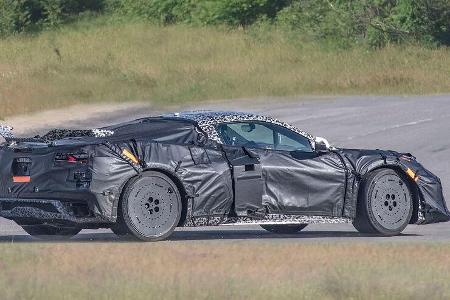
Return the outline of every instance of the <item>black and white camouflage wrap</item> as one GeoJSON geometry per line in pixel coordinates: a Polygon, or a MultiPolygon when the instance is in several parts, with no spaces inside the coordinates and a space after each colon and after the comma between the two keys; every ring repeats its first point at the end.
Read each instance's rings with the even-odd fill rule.
{"type": "Polygon", "coordinates": [[[40,138],[41,139],[46,142],[49,142],[66,138],[79,137],[91,136],[92,137],[102,138],[114,135],[114,131],[109,130],[97,129],[80,130],[60,129],[54,129],[49,132],[40,138]]]}
{"type": "Polygon", "coordinates": [[[269,214],[260,219],[245,217],[212,216],[206,217],[190,217],[184,225],[184,227],[215,226],[224,225],[260,225],[264,224],[269,225],[278,225],[282,224],[286,225],[301,224],[339,224],[350,223],[354,220],[350,218],[337,217],[317,216],[295,215],[269,214]]]}
{"type": "Polygon", "coordinates": [[[13,128],[10,126],[4,125],[0,125],[0,135],[4,137],[5,138],[13,138],[14,136],[12,132],[13,128]]]}

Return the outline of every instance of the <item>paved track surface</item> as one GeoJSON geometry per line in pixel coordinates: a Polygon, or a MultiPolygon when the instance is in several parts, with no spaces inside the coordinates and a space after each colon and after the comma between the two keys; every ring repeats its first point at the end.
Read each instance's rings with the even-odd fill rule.
{"type": "MultiPolygon", "coordinates": [[[[450,94],[441,96],[387,97],[335,97],[302,99],[288,98],[262,98],[251,102],[246,99],[217,103],[207,103],[187,109],[214,109],[251,111],[271,115],[279,119],[290,123],[317,136],[326,137],[335,146],[351,148],[373,148],[388,149],[412,153],[427,167],[442,179],[444,191],[448,204],[450,199],[450,94]]],[[[431,241],[450,242],[450,223],[420,226],[409,225],[402,236],[388,238],[374,237],[362,235],[356,232],[351,224],[331,225],[309,225],[303,232],[293,235],[276,235],[268,233],[256,226],[244,226],[233,229],[228,226],[178,230],[170,239],[175,242],[202,240],[268,240],[288,242],[323,241],[371,241],[375,242],[398,241],[413,241],[420,242],[431,241]]],[[[96,127],[157,113],[154,109],[132,106],[106,114],[98,114],[88,120],[75,118],[66,120],[64,127],[96,127]]],[[[37,241],[29,236],[18,226],[8,220],[0,220],[0,242],[28,242],[37,241]]],[[[108,230],[86,230],[72,239],[73,242],[91,241],[106,242],[116,242],[120,240],[108,230]]],[[[47,129],[44,122],[42,126],[33,125],[33,134],[47,129]]]]}

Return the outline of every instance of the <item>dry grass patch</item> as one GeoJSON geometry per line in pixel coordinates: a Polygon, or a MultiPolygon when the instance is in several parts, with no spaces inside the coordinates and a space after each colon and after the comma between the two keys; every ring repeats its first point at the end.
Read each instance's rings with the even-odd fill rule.
{"type": "Polygon", "coordinates": [[[177,104],[190,101],[259,96],[278,96],[308,94],[417,94],[450,92],[450,50],[445,48],[432,50],[413,46],[394,46],[372,51],[362,48],[334,51],[324,49],[312,43],[304,42],[272,29],[234,30],[211,27],[195,28],[180,25],[161,28],[146,24],[113,24],[93,26],[85,25],[66,27],[57,31],[47,32],[34,36],[11,37],[0,41],[0,116],[56,107],[77,103],[87,103],[103,101],[151,101],[158,105],[177,104]]]}
{"type": "Polygon", "coordinates": [[[238,242],[232,243],[219,241],[183,243],[167,242],[148,244],[66,244],[0,245],[0,285],[3,299],[29,298],[38,299],[124,299],[153,299],[157,298],[172,299],[311,299],[441,299],[450,297],[450,275],[448,271],[450,264],[450,245],[438,244],[384,244],[380,245],[359,243],[345,244],[291,244],[263,242],[238,242]]]}

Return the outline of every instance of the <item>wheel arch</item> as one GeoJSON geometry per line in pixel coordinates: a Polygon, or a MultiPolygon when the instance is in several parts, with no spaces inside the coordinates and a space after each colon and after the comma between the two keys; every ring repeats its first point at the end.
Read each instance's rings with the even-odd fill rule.
{"type": "Polygon", "coordinates": [[[386,169],[390,169],[395,171],[402,176],[402,177],[407,183],[410,191],[412,195],[413,205],[413,210],[411,218],[408,224],[413,224],[418,221],[419,213],[419,207],[420,195],[418,187],[416,182],[410,178],[404,169],[397,165],[392,165],[388,164],[386,165],[379,165],[367,171],[362,177],[361,183],[358,188],[357,201],[357,205],[361,198],[361,194],[363,190],[363,186],[367,177],[372,173],[378,170],[386,169]]]}
{"type": "Polygon", "coordinates": [[[178,189],[180,193],[182,205],[182,209],[181,216],[178,226],[181,226],[186,221],[187,215],[188,199],[188,195],[187,190],[182,181],[174,172],[163,166],[153,166],[143,170],[143,171],[137,174],[126,179],[120,187],[119,192],[119,196],[113,206],[117,208],[115,211],[115,216],[117,217],[120,210],[120,207],[125,189],[130,182],[137,177],[144,173],[152,171],[158,172],[163,174],[167,176],[174,182],[178,189]]]}

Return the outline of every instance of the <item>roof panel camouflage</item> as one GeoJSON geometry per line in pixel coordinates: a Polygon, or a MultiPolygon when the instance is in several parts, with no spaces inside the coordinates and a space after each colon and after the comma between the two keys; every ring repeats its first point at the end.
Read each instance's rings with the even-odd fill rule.
{"type": "Polygon", "coordinates": [[[209,138],[219,143],[222,143],[217,131],[216,132],[215,126],[221,123],[226,123],[240,121],[260,121],[275,124],[289,129],[309,139],[312,146],[314,147],[314,136],[291,125],[271,117],[259,115],[247,112],[219,111],[189,111],[164,115],[167,117],[177,117],[192,120],[198,123],[201,129],[207,133],[209,138]]]}

